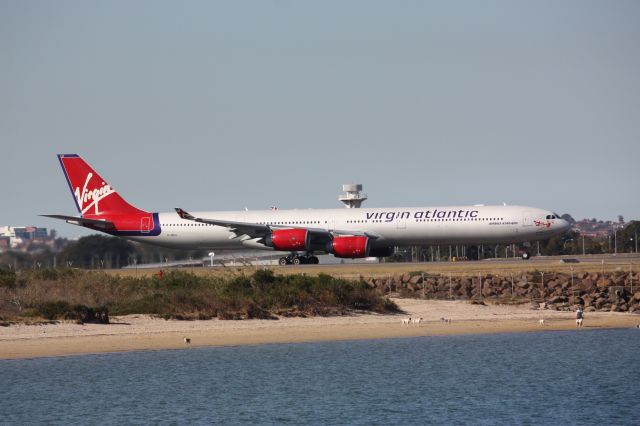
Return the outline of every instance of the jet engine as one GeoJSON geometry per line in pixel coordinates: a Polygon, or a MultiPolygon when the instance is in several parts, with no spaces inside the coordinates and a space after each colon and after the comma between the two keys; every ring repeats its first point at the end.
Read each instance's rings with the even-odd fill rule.
{"type": "Polygon", "coordinates": [[[369,238],[364,236],[335,236],[330,244],[330,249],[329,251],[339,258],[362,258],[368,256],[368,252],[369,238]]]}
{"type": "Polygon", "coordinates": [[[281,229],[279,230],[273,230],[271,234],[264,238],[266,246],[271,247],[275,250],[280,251],[302,251],[307,249],[309,245],[309,232],[305,229],[281,229]]]}
{"type": "Polygon", "coordinates": [[[393,247],[374,247],[371,240],[365,236],[337,236],[327,245],[327,252],[332,253],[335,257],[344,258],[361,258],[373,256],[374,257],[385,257],[393,254],[393,247]]]}

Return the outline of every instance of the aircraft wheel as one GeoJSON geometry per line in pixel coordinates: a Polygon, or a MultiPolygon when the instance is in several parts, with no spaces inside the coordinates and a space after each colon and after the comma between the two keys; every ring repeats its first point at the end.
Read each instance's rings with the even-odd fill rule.
{"type": "Polygon", "coordinates": [[[287,263],[287,258],[285,257],[281,257],[279,260],[279,265],[283,266],[287,265],[288,261],[287,263]]]}
{"type": "Polygon", "coordinates": [[[529,252],[525,251],[526,252],[523,252],[521,256],[523,260],[528,260],[530,259],[530,255],[529,252]]]}
{"type": "Polygon", "coordinates": [[[293,257],[292,263],[295,265],[300,265],[302,263],[300,258],[299,257],[295,257],[294,259],[293,257]]]}
{"type": "Polygon", "coordinates": [[[309,260],[309,263],[312,264],[319,264],[319,260],[318,257],[315,256],[311,256],[309,260]]]}

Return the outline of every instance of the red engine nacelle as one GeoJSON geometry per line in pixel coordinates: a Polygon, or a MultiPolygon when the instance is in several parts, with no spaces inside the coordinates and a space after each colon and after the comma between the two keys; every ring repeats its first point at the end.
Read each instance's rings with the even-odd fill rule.
{"type": "Polygon", "coordinates": [[[265,245],[272,247],[276,250],[283,251],[291,251],[306,250],[308,246],[308,231],[305,229],[285,229],[281,230],[274,230],[265,240],[265,245]]]}
{"type": "Polygon", "coordinates": [[[368,256],[368,246],[369,238],[364,236],[336,236],[331,243],[332,252],[336,257],[343,258],[362,258],[368,256]]]}

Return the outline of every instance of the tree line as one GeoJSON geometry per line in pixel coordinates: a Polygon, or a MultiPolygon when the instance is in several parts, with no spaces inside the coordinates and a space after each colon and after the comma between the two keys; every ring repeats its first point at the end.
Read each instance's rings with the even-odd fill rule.
{"type": "Polygon", "coordinates": [[[54,252],[49,249],[44,249],[30,253],[9,251],[0,254],[0,267],[9,269],[65,267],[89,269],[117,269],[125,266],[146,263],[157,263],[188,259],[200,259],[207,255],[206,251],[200,250],[180,250],[130,242],[121,238],[97,234],[93,234],[67,243],[60,251],[54,252]]]}

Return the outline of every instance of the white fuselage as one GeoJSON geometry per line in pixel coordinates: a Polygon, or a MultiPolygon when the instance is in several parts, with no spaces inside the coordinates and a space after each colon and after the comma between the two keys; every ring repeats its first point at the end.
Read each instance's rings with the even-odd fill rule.
{"type": "MultiPolygon", "coordinates": [[[[364,233],[376,236],[375,246],[405,246],[409,245],[515,243],[545,239],[565,231],[569,227],[568,223],[547,210],[520,206],[450,206],[448,207],[329,209],[245,211],[223,212],[192,212],[198,217],[212,219],[272,225],[278,227],[293,227],[345,232],[364,233]]],[[[158,214],[161,229],[159,235],[128,237],[132,240],[176,248],[223,249],[270,248],[255,244],[254,240],[237,236],[226,227],[212,225],[181,219],[175,212],[158,214]]]]}

